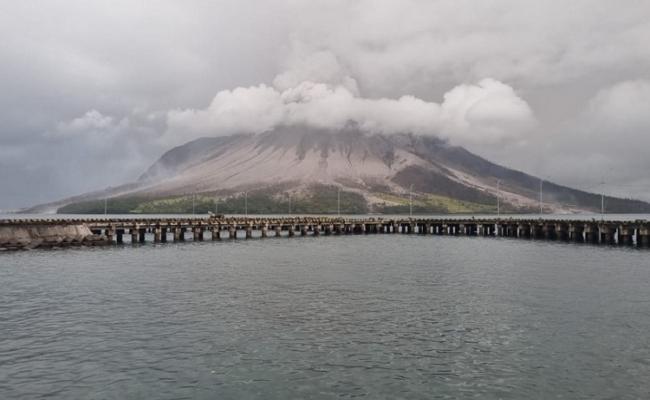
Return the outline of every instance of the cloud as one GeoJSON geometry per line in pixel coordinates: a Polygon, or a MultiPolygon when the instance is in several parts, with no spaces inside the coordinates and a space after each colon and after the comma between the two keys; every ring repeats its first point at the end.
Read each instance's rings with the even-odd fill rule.
{"type": "Polygon", "coordinates": [[[218,92],[208,107],[204,109],[171,110],[168,114],[167,140],[186,141],[193,137],[204,135],[224,135],[242,132],[259,133],[280,125],[305,125],[323,128],[340,129],[353,120],[364,130],[371,133],[391,134],[404,132],[440,136],[456,143],[497,143],[504,140],[522,138],[536,124],[533,112],[525,100],[518,96],[512,87],[493,79],[484,79],[475,85],[459,85],[445,94],[442,103],[428,102],[410,95],[395,98],[363,98],[346,84],[351,78],[340,75],[330,81],[339,84],[305,81],[286,87],[290,80],[282,73],[274,82],[281,81],[280,87],[261,85],[218,92]]]}
{"type": "Polygon", "coordinates": [[[621,82],[601,90],[589,101],[587,110],[584,119],[592,124],[601,128],[615,131],[621,135],[642,135],[646,137],[650,136],[650,113],[648,109],[650,102],[650,80],[634,80],[621,82]]]}
{"type": "Polygon", "coordinates": [[[128,119],[124,118],[119,121],[115,121],[113,117],[105,115],[94,109],[87,111],[84,115],[75,118],[69,121],[62,121],[58,123],[55,130],[46,132],[45,136],[49,138],[67,138],[83,136],[96,136],[103,138],[123,134],[128,128],[128,119]]]}
{"type": "Polygon", "coordinates": [[[493,79],[483,79],[476,85],[459,85],[445,94],[442,109],[444,124],[443,133],[453,141],[467,144],[480,143],[496,143],[506,140],[520,139],[534,127],[536,122],[533,112],[527,102],[517,95],[512,87],[493,79]]]}
{"type": "MultiPolygon", "coordinates": [[[[131,146],[145,167],[171,146],[201,134],[224,134],[234,129],[259,131],[280,121],[303,120],[336,124],[347,116],[362,120],[368,130],[417,130],[426,127],[491,159],[534,173],[547,173],[569,185],[584,180],[600,180],[600,172],[571,159],[572,150],[588,161],[600,159],[642,179],[650,166],[635,158],[633,163],[619,163],[621,150],[635,141],[638,149],[647,144],[643,107],[644,91],[639,82],[650,81],[649,23],[650,2],[593,0],[523,2],[518,0],[471,1],[373,0],[315,0],[301,3],[294,0],[193,2],[159,0],[155,5],[122,0],[88,2],[72,0],[44,2],[35,8],[30,2],[4,2],[0,7],[0,87],[0,145],[2,160],[0,207],[12,190],[11,206],[23,204],[86,190],[89,181],[98,187],[114,184],[117,177],[108,173],[99,175],[94,166],[116,157],[115,169],[124,164],[121,146],[131,146]],[[64,172],[51,177],[33,190],[34,175],[25,169],[22,153],[30,154],[30,168],[80,170],[74,181],[64,172]],[[482,81],[487,77],[515,89],[514,95],[482,81]],[[93,109],[112,120],[103,122],[84,115],[93,109]],[[100,125],[75,130],[73,120],[100,125]],[[224,103],[238,103],[237,109],[228,111],[224,103]],[[223,95],[214,104],[215,92],[223,95]],[[56,152],[57,164],[49,162],[56,152]],[[242,115],[251,116],[243,125],[242,115]]],[[[133,180],[141,173],[134,168],[119,174],[133,180]]]]}
{"type": "Polygon", "coordinates": [[[287,69],[275,77],[273,81],[273,85],[280,90],[287,90],[298,86],[303,82],[307,81],[324,83],[332,85],[339,85],[344,87],[355,95],[359,95],[359,90],[357,82],[346,68],[342,66],[341,62],[331,51],[325,50],[305,54],[306,49],[302,49],[300,43],[295,43],[292,54],[286,63],[287,69]]]}
{"type": "Polygon", "coordinates": [[[592,191],[602,191],[607,194],[626,197],[630,196],[650,200],[650,177],[646,174],[650,167],[650,161],[647,150],[650,146],[650,113],[646,110],[650,100],[650,80],[639,79],[618,82],[598,90],[584,105],[582,110],[564,121],[551,132],[545,132],[538,128],[523,146],[513,145],[494,146],[484,151],[492,160],[509,160],[508,165],[535,173],[547,179],[592,191]]]}

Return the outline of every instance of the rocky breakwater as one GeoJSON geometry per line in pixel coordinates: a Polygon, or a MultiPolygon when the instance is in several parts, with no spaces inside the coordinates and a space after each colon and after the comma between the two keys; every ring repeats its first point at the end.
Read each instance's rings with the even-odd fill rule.
{"type": "Polygon", "coordinates": [[[74,246],[85,245],[98,245],[107,244],[108,242],[104,236],[93,234],[87,225],[80,223],[69,223],[54,220],[48,221],[10,220],[0,221],[0,251],[74,246]]]}

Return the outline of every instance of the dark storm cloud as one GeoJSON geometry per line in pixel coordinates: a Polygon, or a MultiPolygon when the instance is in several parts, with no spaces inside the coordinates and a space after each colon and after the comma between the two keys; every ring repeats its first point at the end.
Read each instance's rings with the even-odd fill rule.
{"type": "Polygon", "coordinates": [[[650,123],[644,110],[650,102],[650,51],[650,3],[641,1],[375,1],[236,1],[209,2],[59,1],[0,1],[0,188],[0,208],[23,206],[135,179],[167,147],[203,134],[227,134],[244,126],[255,130],[277,123],[315,121],[336,125],[343,118],[359,119],[372,129],[388,132],[406,127],[426,134],[429,123],[436,132],[496,161],[586,189],[605,179],[609,193],[649,197],[645,149],[650,145],[650,123]],[[262,118],[249,118],[260,110],[265,110],[262,118]]]}

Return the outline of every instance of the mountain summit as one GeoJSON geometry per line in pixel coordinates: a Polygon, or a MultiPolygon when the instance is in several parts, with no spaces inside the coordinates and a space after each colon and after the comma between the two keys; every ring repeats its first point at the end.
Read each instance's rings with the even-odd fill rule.
{"type": "MultiPolygon", "coordinates": [[[[385,135],[364,133],[352,123],[345,129],[335,130],[291,126],[279,127],[261,134],[239,134],[230,136],[201,138],[169,150],[134,183],[63,201],[60,212],[97,212],[98,200],[109,197],[112,212],[187,212],[188,198],[192,197],[193,207],[212,209],[215,201],[221,202],[223,212],[242,212],[241,201],[250,201],[250,212],[286,212],[293,199],[295,212],[336,212],[338,197],[343,193],[344,212],[407,212],[412,197],[414,212],[496,212],[497,196],[503,212],[539,212],[540,178],[494,164],[462,148],[433,137],[408,134],[385,135]]],[[[543,181],[543,204],[545,212],[600,211],[601,196],[543,181]]],[[[639,201],[607,197],[607,212],[649,212],[650,204],[639,201]]]]}

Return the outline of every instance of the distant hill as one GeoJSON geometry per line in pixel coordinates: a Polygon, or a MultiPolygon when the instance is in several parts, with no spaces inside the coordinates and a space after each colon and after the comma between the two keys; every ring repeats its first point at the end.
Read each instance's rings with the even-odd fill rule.
{"type": "MultiPolygon", "coordinates": [[[[539,212],[539,178],[494,164],[462,148],[431,136],[365,134],[352,124],[344,129],[336,131],[303,127],[280,127],[258,135],[248,134],[201,138],[169,150],[134,182],[118,187],[65,200],[40,207],[56,208],[60,212],[96,213],[104,211],[104,198],[108,198],[108,212],[192,212],[204,212],[218,208],[220,212],[243,213],[246,201],[250,213],[284,213],[289,212],[336,213],[339,193],[341,197],[341,211],[345,213],[377,212],[382,213],[408,213],[411,188],[414,212],[459,213],[496,212],[497,181],[501,181],[499,194],[502,212],[539,212]]],[[[600,211],[601,196],[548,182],[543,182],[545,212],[600,211]]],[[[650,212],[650,204],[636,200],[606,197],[607,212],[634,213],[650,212]]]]}

